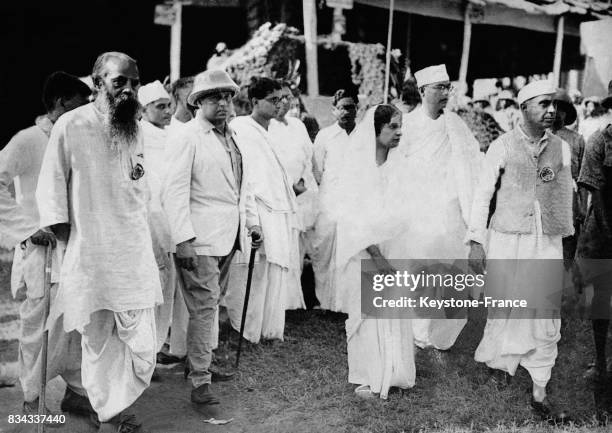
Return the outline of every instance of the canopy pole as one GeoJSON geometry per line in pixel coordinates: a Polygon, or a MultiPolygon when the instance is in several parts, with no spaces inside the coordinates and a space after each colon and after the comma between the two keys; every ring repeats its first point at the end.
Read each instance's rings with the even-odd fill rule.
{"type": "Polygon", "coordinates": [[[307,74],[307,91],[309,96],[319,96],[318,66],[317,43],[317,26],[316,5],[315,0],[303,0],[303,19],[304,25],[305,51],[307,74]]]}
{"type": "Polygon", "coordinates": [[[175,12],[175,20],[171,27],[170,56],[170,81],[173,82],[179,78],[180,78],[181,52],[181,43],[182,21],[182,3],[179,1],[175,1],[173,5],[175,12]]]}
{"type": "Polygon", "coordinates": [[[560,82],[561,65],[562,55],[562,50],[564,34],[564,16],[560,15],[557,22],[557,28],[555,50],[554,54],[553,75],[554,85],[558,87],[560,82]]]}
{"type": "Polygon", "coordinates": [[[406,74],[403,78],[405,79],[412,75],[411,68],[410,69],[411,63],[411,44],[412,22],[412,14],[407,14],[406,31],[406,41],[405,58],[406,56],[405,62],[406,74]]]}
{"type": "Polygon", "coordinates": [[[472,25],[470,17],[470,10],[471,6],[468,4],[465,9],[464,16],[464,26],[463,43],[461,60],[459,72],[459,84],[465,86],[467,83],[467,75],[469,59],[470,47],[471,41],[472,25]]]}
{"type": "Polygon", "coordinates": [[[384,103],[387,104],[388,102],[389,84],[390,68],[391,50],[392,36],[393,20],[394,4],[394,0],[390,0],[389,20],[388,27],[386,54],[385,78],[384,89],[384,103]]]}

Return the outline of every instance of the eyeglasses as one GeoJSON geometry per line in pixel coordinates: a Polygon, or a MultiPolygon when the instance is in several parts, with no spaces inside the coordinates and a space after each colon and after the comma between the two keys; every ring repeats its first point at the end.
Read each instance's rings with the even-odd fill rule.
{"type": "Polygon", "coordinates": [[[283,99],[282,97],[267,97],[263,99],[270,103],[274,105],[276,105],[280,103],[283,99]]]}
{"type": "Polygon", "coordinates": [[[455,87],[451,84],[438,84],[436,85],[426,86],[437,91],[443,92],[445,91],[450,93],[451,92],[455,90],[455,87]]]}
{"type": "Polygon", "coordinates": [[[224,92],[220,93],[215,93],[204,96],[202,99],[204,102],[212,104],[217,104],[222,101],[229,102],[232,100],[232,94],[228,92],[224,92]]]}

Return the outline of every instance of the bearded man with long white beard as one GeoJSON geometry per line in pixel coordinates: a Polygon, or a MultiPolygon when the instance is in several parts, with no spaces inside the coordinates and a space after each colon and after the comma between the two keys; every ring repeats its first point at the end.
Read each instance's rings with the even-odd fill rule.
{"type": "Polygon", "coordinates": [[[67,246],[61,272],[57,297],[49,316],[50,322],[62,315],[66,332],[76,329],[81,334],[83,386],[101,423],[100,431],[137,432],[142,426],[128,409],[149,385],[155,365],[156,343],[154,307],[162,302],[160,283],[147,220],[147,202],[149,195],[144,166],[142,137],[137,118],[140,108],[136,95],[139,84],[139,72],[135,61],[124,53],[110,52],[99,56],[94,66],[92,75],[97,94],[95,101],[62,116],[52,130],[41,170],[36,194],[41,226],[49,228],[61,239],[67,239],[67,246]]]}

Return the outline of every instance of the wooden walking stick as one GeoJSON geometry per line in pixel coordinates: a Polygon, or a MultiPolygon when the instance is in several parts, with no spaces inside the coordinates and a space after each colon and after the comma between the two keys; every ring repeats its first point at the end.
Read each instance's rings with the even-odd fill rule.
{"type": "Polygon", "coordinates": [[[251,249],[248,267],[248,272],[246,288],[245,298],[243,306],[238,345],[236,359],[235,368],[238,369],[241,351],[241,348],[244,330],[249,298],[253,272],[256,250],[257,249],[252,247],[251,249]]]}
{"type": "MultiPolygon", "coordinates": [[[[44,329],[42,342],[41,357],[41,384],[40,389],[38,410],[39,420],[43,420],[37,424],[37,433],[44,433],[44,417],[47,415],[46,410],[45,399],[47,379],[47,363],[48,341],[49,331],[44,329]]],[[[44,307],[44,315],[43,325],[46,329],[46,322],[50,311],[51,283],[51,273],[53,246],[49,243],[45,249],[44,282],[44,293],[43,297],[44,307]]]]}

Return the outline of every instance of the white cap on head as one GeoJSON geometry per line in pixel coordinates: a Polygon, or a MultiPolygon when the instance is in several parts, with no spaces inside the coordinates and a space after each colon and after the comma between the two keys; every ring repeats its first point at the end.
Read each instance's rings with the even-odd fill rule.
{"type": "Polygon", "coordinates": [[[421,87],[425,85],[434,83],[448,81],[450,80],[447,72],[446,67],[443,63],[439,65],[431,66],[420,70],[414,73],[414,75],[417,81],[417,86],[421,87]]]}
{"type": "Polygon", "coordinates": [[[152,102],[165,98],[166,99],[170,99],[170,96],[160,81],[158,80],[147,84],[140,87],[138,91],[138,99],[140,103],[143,107],[147,105],[152,102]]]}
{"type": "Polygon", "coordinates": [[[519,92],[517,96],[517,101],[519,105],[532,98],[543,95],[553,94],[556,92],[556,88],[553,83],[547,80],[538,80],[530,83],[524,86],[519,92]]]}

